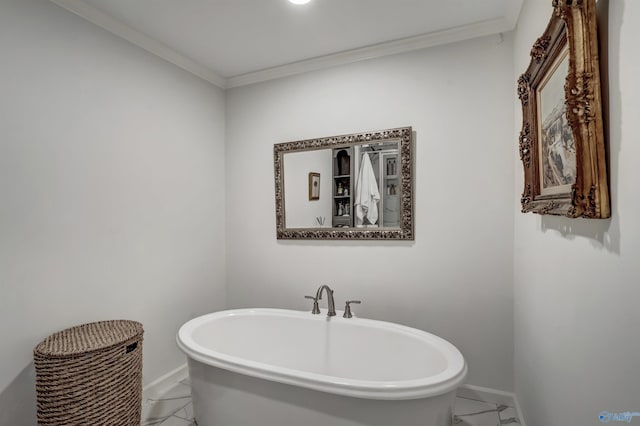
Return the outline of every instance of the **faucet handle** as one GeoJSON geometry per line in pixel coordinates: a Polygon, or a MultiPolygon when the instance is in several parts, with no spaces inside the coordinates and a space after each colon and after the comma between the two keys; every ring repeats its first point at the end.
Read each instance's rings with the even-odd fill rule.
{"type": "Polygon", "coordinates": [[[343,317],[346,318],[351,318],[353,317],[353,313],[352,315],[350,304],[361,304],[361,301],[357,300],[353,300],[349,301],[346,301],[345,303],[345,307],[343,317]]]}
{"type": "Polygon", "coordinates": [[[303,297],[307,298],[305,299],[310,299],[314,301],[313,307],[312,310],[312,314],[320,314],[320,310],[319,308],[318,301],[317,297],[313,296],[307,296],[309,295],[303,297]]]}

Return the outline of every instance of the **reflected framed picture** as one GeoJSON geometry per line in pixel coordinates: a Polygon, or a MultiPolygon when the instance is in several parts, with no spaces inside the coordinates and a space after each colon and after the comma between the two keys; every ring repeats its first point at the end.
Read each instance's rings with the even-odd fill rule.
{"type": "Polygon", "coordinates": [[[523,124],[519,139],[519,149],[524,171],[524,189],[521,201],[523,213],[553,214],[570,217],[601,218],[610,218],[610,212],[599,67],[595,5],[595,0],[553,0],[553,13],[545,32],[534,44],[530,53],[531,58],[530,65],[518,81],[518,93],[523,109],[523,124]]]}
{"type": "Polygon", "coordinates": [[[308,192],[309,196],[309,201],[315,201],[320,199],[320,173],[310,172],[308,178],[308,182],[309,188],[308,192]]]}

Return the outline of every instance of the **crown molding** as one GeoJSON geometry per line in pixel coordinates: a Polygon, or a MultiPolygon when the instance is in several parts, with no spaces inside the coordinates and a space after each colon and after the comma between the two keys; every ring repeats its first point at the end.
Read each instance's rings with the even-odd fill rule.
{"type": "Polygon", "coordinates": [[[386,56],[408,52],[495,34],[512,31],[516,25],[524,0],[510,0],[507,11],[504,17],[407,38],[309,59],[227,78],[221,76],[204,66],[152,38],[147,36],[81,0],[49,0],[59,6],[146,50],[223,89],[238,87],[347,64],[386,56]]]}
{"type": "Polygon", "coordinates": [[[477,23],[379,44],[314,58],[228,78],[226,88],[233,88],[262,82],[304,73],[371,59],[418,50],[490,35],[512,31],[515,27],[524,0],[511,0],[505,17],[485,21],[477,23]]]}
{"type": "Polygon", "coordinates": [[[221,88],[226,88],[226,79],[220,76],[206,67],[188,58],[171,48],[117,20],[94,7],[80,0],[49,0],[59,6],[126,40],[159,57],[221,88]]]}

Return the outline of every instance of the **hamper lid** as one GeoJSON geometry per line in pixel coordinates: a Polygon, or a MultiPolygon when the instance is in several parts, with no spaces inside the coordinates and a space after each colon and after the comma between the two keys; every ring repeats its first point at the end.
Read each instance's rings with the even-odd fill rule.
{"type": "Polygon", "coordinates": [[[143,328],[141,323],[135,321],[123,320],[111,320],[91,323],[73,327],[54,333],[45,339],[35,347],[34,353],[44,356],[53,357],[63,357],[77,355],[95,351],[119,345],[143,333],[143,328]]]}

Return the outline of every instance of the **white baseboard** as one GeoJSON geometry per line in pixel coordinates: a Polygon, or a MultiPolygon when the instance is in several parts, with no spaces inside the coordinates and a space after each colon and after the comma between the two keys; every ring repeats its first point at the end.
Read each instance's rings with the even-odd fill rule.
{"type": "Polygon", "coordinates": [[[502,391],[495,389],[466,384],[460,386],[457,390],[456,394],[459,397],[496,404],[509,406],[516,410],[521,426],[527,426],[524,419],[515,393],[502,391]]]}
{"type": "Polygon", "coordinates": [[[522,426],[526,426],[526,424],[517,398],[514,393],[514,395],[515,409],[518,415],[518,419],[519,419],[522,426]]]}
{"type": "Polygon", "coordinates": [[[171,371],[143,387],[143,400],[154,399],[161,395],[168,389],[172,387],[177,383],[188,378],[188,370],[186,363],[171,371]]]}

